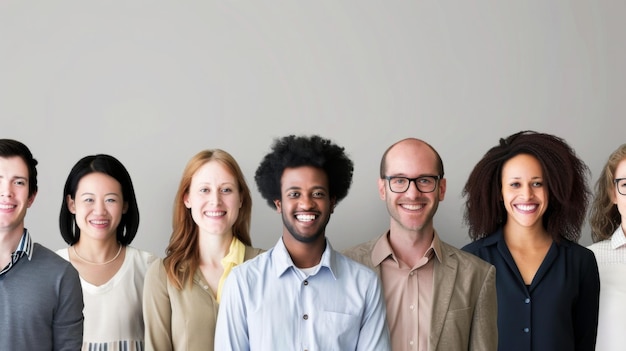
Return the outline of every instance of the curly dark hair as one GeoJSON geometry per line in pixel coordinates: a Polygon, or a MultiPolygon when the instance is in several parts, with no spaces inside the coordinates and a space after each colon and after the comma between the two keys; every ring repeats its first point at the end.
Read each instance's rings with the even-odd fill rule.
{"type": "Polygon", "coordinates": [[[330,197],[335,199],[337,203],[347,195],[352,181],[354,167],[352,162],[344,152],[344,148],[332,143],[332,141],[316,135],[310,136],[300,136],[290,135],[279,139],[275,139],[270,152],[263,159],[255,173],[255,180],[260,193],[270,207],[275,208],[274,200],[281,198],[281,179],[284,169],[305,166],[312,166],[323,170],[328,177],[330,197]]]}
{"type": "Polygon", "coordinates": [[[584,221],[590,197],[590,192],[587,182],[587,177],[590,173],[588,168],[582,160],[578,158],[574,150],[562,139],[553,135],[531,131],[522,131],[500,140],[499,145],[491,148],[475,166],[464,187],[463,194],[466,198],[464,218],[469,227],[469,236],[473,241],[491,235],[507,222],[507,213],[501,198],[502,183],[501,178],[503,166],[508,160],[520,154],[526,154],[534,157],[540,162],[549,193],[548,206],[542,218],[544,227],[557,243],[561,238],[577,242],[580,237],[581,228],[584,221]]]}

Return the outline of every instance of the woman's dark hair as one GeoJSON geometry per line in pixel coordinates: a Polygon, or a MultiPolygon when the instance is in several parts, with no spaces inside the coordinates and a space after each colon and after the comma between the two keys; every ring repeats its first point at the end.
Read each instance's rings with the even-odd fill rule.
{"type": "Polygon", "coordinates": [[[136,200],[134,188],[129,173],[120,161],[112,156],[104,154],[98,154],[84,157],[75,164],[69,174],[64,187],[62,204],[60,210],[59,223],[61,234],[66,243],[72,245],[78,242],[80,238],[80,229],[76,224],[75,215],[71,213],[68,207],[68,196],[75,199],[77,189],[80,180],[85,176],[92,173],[103,173],[115,179],[121,185],[123,200],[128,206],[127,211],[123,214],[116,231],[117,242],[125,246],[130,244],[134,238],[137,232],[139,224],[139,212],[136,200]]]}
{"type": "Polygon", "coordinates": [[[344,152],[344,148],[334,144],[329,140],[316,135],[310,136],[298,136],[290,135],[274,141],[271,152],[265,156],[255,173],[255,180],[259,191],[270,207],[275,207],[274,200],[281,198],[281,179],[284,169],[305,166],[311,166],[323,170],[328,177],[330,197],[335,199],[337,203],[347,195],[352,181],[354,167],[352,162],[344,152]]]}
{"type": "Polygon", "coordinates": [[[544,227],[557,243],[561,237],[577,242],[580,237],[581,228],[584,221],[590,196],[587,180],[589,170],[582,160],[578,158],[574,150],[562,139],[553,135],[531,131],[522,131],[500,140],[500,144],[490,149],[476,165],[471,173],[463,190],[463,194],[466,198],[464,218],[469,227],[469,236],[475,240],[491,235],[507,222],[507,213],[501,198],[502,183],[501,179],[503,165],[510,159],[520,154],[526,154],[535,157],[541,165],[544,179],[548,189],[548,207],[542,218],[544,227]]]}

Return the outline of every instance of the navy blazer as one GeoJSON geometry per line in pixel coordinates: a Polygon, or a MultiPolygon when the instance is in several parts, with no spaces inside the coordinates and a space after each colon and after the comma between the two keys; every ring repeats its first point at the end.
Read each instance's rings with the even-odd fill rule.
{"type": "Polygon", "coordinates": [[[576,243],[563,239],[558,243],[553,243],[528,288],[524,282],[504,239],[502,228],[496,233],[467,245],[462,249],[478,256],[496,267],[496,284],[498,304],[498,351],[572,351],[577,350],[594,351],[597,330],[600,282],[596,259],[592,251],[576,243]]]}

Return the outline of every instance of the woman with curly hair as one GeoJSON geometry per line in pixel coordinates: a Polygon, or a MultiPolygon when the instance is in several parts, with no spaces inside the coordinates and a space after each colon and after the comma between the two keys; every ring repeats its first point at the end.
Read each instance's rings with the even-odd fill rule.
{"type": "Polygon", "coordinates": [[[626,328],[626,279],[626,235],[626,144],[623,144],[610,155],[596,183],[595,190],[595,196],[592,204],[590,216],[591,233],[594,243],[589,247],[594,253],[598,262],[600,277],[602,288],[601,290],[598,327],[597,350],[610,351],[624,349],[623,342],[623,334],[626,328]]]}
{"type": "Polygon", "coordinates": [[[499,144],[488,151],[471,172],[463,191],[466,198],[465,218],[473,242],[462,249],[480,257],[496,267],[496,284],[498,304],[498,351],[562,350],[595,350],[599,297],[599,280],[597,264],[592,252],[577,243],[586,212],[589,196],[586,178],[589,169],[564,140],[553,135],[528,131],[523,131],[500,140],[499,144]]]}
{"type": "Polygon", "coordinates": [[[200,151],[189,161],[183,173],[174,202],[173,229],[165,258],[152,264],[146,276],[144,292],[144,319],[146,327],[146,350],[213,350],[216,321],[223,283],[233,267],[259,254],[262,250],[251,247],[250,230],[252,199],[241,169],[233,157],[222,149],[200,151]]]}

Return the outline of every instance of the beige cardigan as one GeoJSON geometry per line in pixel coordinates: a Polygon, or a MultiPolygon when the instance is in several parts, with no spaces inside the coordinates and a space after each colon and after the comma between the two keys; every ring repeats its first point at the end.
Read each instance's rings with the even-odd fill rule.
{"type": "MultiPolygon", "coordinates": [[[[148,351],[152,350],[165,351],[173,350],[180,351],[213,350],[214,344],[214,334],[219,306],[205,279],[199,271],[195,273],[192,285],[179,290],[172,285],[168,278],[161,258],[152,263],[147,272],[144,285],[143,308],[145,331],[145,349],[148,351]]],[[[250,247],[246,247],[244,261],[249,260],[265,250],[250,247]]]]}

